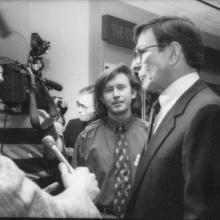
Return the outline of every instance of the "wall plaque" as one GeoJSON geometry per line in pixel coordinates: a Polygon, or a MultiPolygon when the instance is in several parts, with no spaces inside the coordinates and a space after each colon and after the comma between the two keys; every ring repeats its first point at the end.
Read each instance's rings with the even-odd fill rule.
{"type": "Polygon", "coordinates": [[[110,44],[111,44],[123,47],[130,49],[133,49],[134,47],[133,36],[133,29],[136,24],[110,15],[103,15],[102,18],[102,39],[110,44]]]}

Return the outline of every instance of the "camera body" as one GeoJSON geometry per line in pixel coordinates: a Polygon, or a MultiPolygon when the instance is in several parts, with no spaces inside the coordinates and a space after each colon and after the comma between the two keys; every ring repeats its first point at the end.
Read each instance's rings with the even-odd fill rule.
{"type": "Polygon", "coordinates": [[[1,97],[3,103],[12,106],[17,105],[21,105],[27,103],[29,98],[28,91],[30,87],[30,76],[27,70],[26,70],[19,65],[15,63],[8,63],[10,64],[6,64],[2,65],[3,69],[3,73],[2,78],[3,76],[3,82],[1,83],[0,90],[0,99],[1,97]]]}
{"type": "Polygon", "coordinates": [[[32,33],[31,38],[31,49],[28,60],[27,65],[20,63],[9,58],[1,57],[0,61],[3,72],[1,77],[1,70],[0,73],[0,98],[2,103],[6,104],[10,108],[15,106],[23,113],[28,113],[30,105],[35,106],[40,109],[44,109],[46,111],[50,111],[51,106],[54,105],[52,98],[50,97],[49,90],[54,89],[58,91],[62,91],[62,85],[56,82],[42,77],[42,70],[44,66],[42,55],[47,52],[50,46],[50,42],[45,41],[41,39],[38,33],[32,33]],[[34,101],[37,104],[33,104],[34,101]]]}

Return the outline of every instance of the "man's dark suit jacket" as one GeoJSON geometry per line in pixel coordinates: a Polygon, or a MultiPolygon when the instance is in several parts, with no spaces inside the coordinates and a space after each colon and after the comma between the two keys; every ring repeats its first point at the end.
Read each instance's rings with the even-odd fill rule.
{"type": "Polygon", "coordinates": [[[190,89],[184,93],[174,106],[168,113],[149,142],[147,149],[142,156],[137,171],[130,198],[127,208],[126,217],[136,218],[169,220],[176,220],[183,219],[187,220],[196,219],[220,219],[220,104],[219,97],[212,92],[200,79],[190,89]]]}
{"type": "Polygon", "coordinates": [[[78,118],[74,119],[71,119],[68,123],[64,131],[64,140],[66,147],[69,147],[74,148],[75,143],[78,136],[83,129],[84,131],[84,129],[87,124],[87,123],[82,121],[78,118]]]}

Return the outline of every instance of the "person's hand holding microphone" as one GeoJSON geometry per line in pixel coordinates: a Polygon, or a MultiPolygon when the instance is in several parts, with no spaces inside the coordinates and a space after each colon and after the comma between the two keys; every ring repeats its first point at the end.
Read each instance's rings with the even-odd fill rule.
{"type": "Polygon", "coordinates": [[[55,144],[54,138],[52,136],[48,135],[49,136],[45,136],[42,140],[42,143],[47,147],[51,149],[54,153],[61,163],[60,162],[59,167],[64,186],[67,189],[72,189],[84,192],[86,192],[92,200],[94,200],[99,192],[98,183],[94,174],[89,172],[89,171],[87,167],[79,167],[75,169],[72,168],[72,167],[66,159],[58,149],[55,144]]]}

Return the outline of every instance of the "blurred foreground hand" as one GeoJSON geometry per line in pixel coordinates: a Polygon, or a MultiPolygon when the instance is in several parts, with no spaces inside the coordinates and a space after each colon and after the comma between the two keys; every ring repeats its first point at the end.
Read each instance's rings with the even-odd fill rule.
{"type": "Polygon", "coordinates": [[[84,167],[80,167],[76,168],[73,172],[69,172],[67,167],[64,163],[60,163],[59,166],[64,187],[65,187],[65,191],[57,196],[56,195],[57,199],[61,199],[63,207],[68,215],[71,216],[91,218],[100,218],[101,216],[93,201],[99,193],[98,183],[96,179],[94,174],[89,172],[88,168],[84,167]],[[68,201],[67,197],[71,198],[68,201]]]}
{"type": "Polygon", "coordinates": [[[94,200],[100,191],[98,187],[98,183],[94,174],[89,172],[89,169],[86,167],[79,167],[74,170],[74,172],[70,173],[69,172],[65,164],[64,163],[60,163],[59,166],[60,172],[61,170],[61,175],[63,182],[64,186],[66,189],[71,188],[78,189],[78,190],[83,192],[87,192],[91,199],[94,200]]]}
{"type": "Polygon", "coordinates": [[[37,185],[26,176],[24,172],[17,167],[13,161],[6,157],[0,155],[0,217],[23,217],[54,218],[101,218],[100,214],[93,201],[99,191],[94,174],[89,173],[88,168],[80,168],[72,173],[68,173],[67,168],[64,164],[60,165],[62,176],[66,189],[61,193],[59,195],[53,196],[48,193],[56,187],[57,183],[55,183],[49,186],[44,190],[40,189],[37,185]]]}

